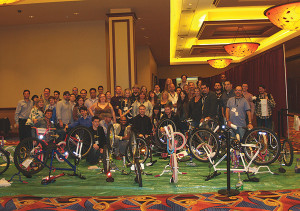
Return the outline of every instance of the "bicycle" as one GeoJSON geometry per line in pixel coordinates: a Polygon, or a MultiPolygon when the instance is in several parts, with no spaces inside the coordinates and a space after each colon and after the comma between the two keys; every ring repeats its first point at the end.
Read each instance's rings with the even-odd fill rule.
{"type": "Polygon", "coordinates": [[[178,158],[176,152],[176,151],[181,149],[185,146],[186,142],[185,136],[182,133],[178,132],[174,132],[172,126],[170,125],[166,126],[165,125],[162,133],[165,134],[165,135],[167,139],[167,150],[170,155],[170,163],[166,166],[165,167],[163,171],[160,175],[156,175],[155,177],[159,177],[163,175],[164,173],[172,171],[172,176],[170,180],[170,183],[177,183],[178,181],[178,173],[181,174],[187,174],[183,172],[179,172],[178,167],[178,158]],[[170,168],[170,170],[165,170],[168,168],[170,168]]]}
{"type": "Polygon", "coordinates": [[[3,148],[4,144],[4,140],[2,138],[0,145],[0,175],[2,174],[9,168],[10,164],[10,153],[6,150],[3,148]]]}
{"type": "MultiPolygon", "coordinates": [[[[274,174],[269,168],[268,166],[261,166],[263,165],[268,165],[276,160],[276,158],[266,161],[262,159],[262,153],[267,153],[265,148],[269,148],[267,147],[262,147],[262,142],[265,146],[269,135],[266,133],[271,131],[260,128],[256,128],[246,132],[244,141],[240,141],[239,135],[236,138],[232,136],[232,131],[228,133],[230,133],[230,154],[233,165],[233,168],[230,168],[230,171],[239,173],[243,172],[247,173],[249,180],[252,181],[258,182],[257,178],[250,179],[248,172],[255,174],[268,172],[269,173],[274,174]],[[267,168],[269,171],[259,172],[260,168],[267,168]],[[261,165],[259,167],[250,167],[252,163],[257,165],[261,165]],[[239,168],[240,164],[240,159],[242,162],[242,168],[239,168]],[[255,137],[256,134],[259,137],[255,137]],[[247,165],[247,159],[249,162],[247,165]]],[[[201,148],[207,153],[208,157],[210,163],[214,169],[214,173],[207,176],[206,181],[207,181],[221,174],[216,171],[226,171],[228,168],[218,168],[218,165],[229,155],[225,154],[222,157],[219,161],[215,162],[216,161],[210,157],[215,153],[210,147],[210,146],[205,143],[198,147],[201,148]]],[[[222,127],[225,132],[232,130],[231,128],[227,127],[222,127]]],[[[236,129],[236,126],[232,124],[231,127],[236,129]]],[[[271,135],[274,136],[273,132],[271,135]]]]}
{"type": "Polygon", "coordinates": [[[144,146],[141,146],[141,142],[143,139],[139,137],[137,137],[135,132],[132,130],[131,129],[130,134],[129,142],[126,148],[126,155],[125,153],[126,159],[130,161],[129,164],[131,164],[130,171],[134,171],[136,176],[134,180],[135,182],[139,184],[139,187],[142,187],[142,169],[144,169],[144,166],[143,161],[145,162],[146,159],[141,159],[141,155],[142,155],[147,151],[142,150],[144,146]],[[129,158],[130,156],[132,159],[131,161],[129,158]]]}
{"type": "Polygon", "coordinates": [[[281,151],[279,156],[278,159],[280,166],[279,171],[280,173],[284,173],[287,171],[282,167],[283,165],[287,166],[291,166],[293,162],[294,158],[294,152],[292,142],[288,139],[286,137],[282,143],[281,147],[281,151]]]}
{"type": "MultiPolygon", "coordinates": [[[[16,167],[20,172],[26,176],[31,176],[41,171],[46,166],[49,170],[49,178],[51,178],[51,171],[58,170],[62,170],[73,171],[73,175],[82,178],[84,178],[77,174],[77,166],[80,160],[81,159],[86,156],[90,149],[92,144],[92,135],[88,128],[81,126],[72,129],[66,137],[66,142],[68,153],[75,157],[75,164],[73,165],[66,159],[65,155],[60,152],[56,143],[56,138],[58,138],[58,135],[53,133],[54,129],[47,129],[46,133],[50,138],[48,144],[43,141],[36,138],[28,138],[19,143],[16,148],[14,156],[14,162],[16,167]],[[61,160],[62,159],[72,168],[57,168],[53,167],[53,159],[57,154],[61,160]],[[49,156],[51,159],[50,165],[48,167],[47,163],[49,156]]],[[[48,182],[51,183],[50,179],[48,182]]]]}

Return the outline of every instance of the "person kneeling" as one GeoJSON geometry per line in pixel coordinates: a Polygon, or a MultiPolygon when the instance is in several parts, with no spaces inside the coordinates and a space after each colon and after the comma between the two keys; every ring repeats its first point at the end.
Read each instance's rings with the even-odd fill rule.
{"type": "Polygon", "coordinates": [[[105,134],[103,129],[100,125],[100,121],[99,117],[95,116],[92,119],[92,126],[89,128],[92,134],[93,138],[93,144],[91,149],[87,156],[86,160],[90,165],[94,165],[98,164],[99,160],[102,159],[103,161],[103,148],[106,143],[106,139],[105,134]]]}

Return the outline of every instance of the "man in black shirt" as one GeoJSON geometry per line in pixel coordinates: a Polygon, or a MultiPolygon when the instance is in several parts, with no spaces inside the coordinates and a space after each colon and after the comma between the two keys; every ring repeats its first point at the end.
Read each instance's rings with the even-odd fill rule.
{"type": "Polygon", "coordinates": [[[204,82],[201,86],[202,97],[201,98],[202,117],[200,121],[201,122],[203,122],[205,120],[213,119],[217,117],[217,98],[215,94],[209,90],[209,86],[205,83],[204,82]]]}
{"type": "Polygon", "coordinates": [[[138,136],[145,138],[149,137],[152,131],[152,126],[150,117],[149,117],[145,115],[146,109],[144,105],[140,105],[139,108],[139,114],[135,117],[133,118],[132,125],[132,129],[136,132],[138,136]]]}
{"type": "Polygon", "coordinates": [[[100,125],[99,127],[100,121],[99,117],[95,116],[92,119],[92,126],[89,128],[92,134],[93,138],[93,145],[89,153],[88,154],[86,159],[89,164],[94,165],[98,163],[100,158],[103,158],[103,148],[106,143],[106,139],[104,131],[102,127],[100,125]]]}
{"type": "Polygon", "coordinates": [[[138,99],[140,90],[139,86],[136,84],[132,87],[132,96],[130,98],[131,102],[133,103],[138,99]]]}
{"type": "Polygon", "coordinates": [[[114,95],[111,99],[111,104],[113,107],[115,114],[117,122],[119,122],[120,116],[119,112],[120,104],[121,101],[123,97],[122,94],[122,90],[121,86],[116,86],[115,89],[115,97],[114,95]]]}

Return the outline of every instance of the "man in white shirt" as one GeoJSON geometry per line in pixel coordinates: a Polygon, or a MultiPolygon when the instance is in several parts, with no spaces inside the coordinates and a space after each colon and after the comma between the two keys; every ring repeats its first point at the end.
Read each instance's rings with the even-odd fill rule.
{"type": "Polygon", "coordinates": [[[86,100],[85,101],[85,105],[89,110],[89,106],[90,107],[95,103],[98,101],[96,89],[94,88],[92,88],[89,90],[90,94],[90,98],[86,100]]]}

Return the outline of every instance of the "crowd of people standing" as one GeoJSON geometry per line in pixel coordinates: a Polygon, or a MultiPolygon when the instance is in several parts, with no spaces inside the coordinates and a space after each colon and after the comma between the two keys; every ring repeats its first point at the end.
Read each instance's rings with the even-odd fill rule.
{"type": "Polygon", "coordinates": [[[160,85],[155,85],[153,90],[148,91],[146,86],[142,86],[134,85],[131,89],[127,88],[123,90],[121,86],[116,86],[114,92],[115,96],[112,96],[110,91],[104,92],[103,86],[89,89],[89,99],[87,96],[88,92],[84,89],[79,90],[77,87],[73,87],[72,92],[64,91],[61,100],[59,91],[54,91],[52,96],[50,88],[45,88],[42,95],[39,98],[36,94],[30,99],[30,90],[24,90],[23,94],[24,98],[18,102],[15,114],[15,121],[19,128],[19,134],[21,142],[24,138],[31,136],[30,131],[30,127],[34,126],[45,127],[56,127],[65,131],[78,125],[82,125],[91,128],[101,127],[105,135],[109,124],[118,124],[119,130],[117,135],[120,140],[128,139],[126,129],[128,123],[136,124],[142,135],[148,135],[162,118],[171,118],[182,132],[186,129],[182,121],[189,118],[192,119],[192,125],[196,127],[205,120],[214,119],[229,126],[233,124],[237,126],[236,132],[242,136],[244,132],[244,127],[252,128],[252,120],[256,115],[257,125],[272,128],[272,110],[275,106],[275,100],[271,94],[267,93],[264,85],[260,85],[258,88],[259,95],[255,96],[248,92],[248,85],[245,83],[237,86],[233,89],[231,82],[222,74],[220,78],[220,82],[215,82],[212,90],[208,83],[198,80],[196,84],[192,82],[188,82],[188,78],[185,74],[181,76],[181,82],[176,86],[170,78],[167,79],[162,91],[160,85]],[[140,126],[142,125],[147,125],[147,129],[140,126]],[[148,120],[144,120],[146,116],[148,120]]]}

